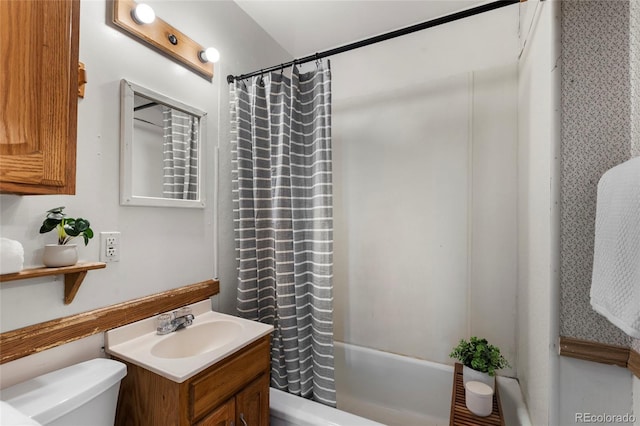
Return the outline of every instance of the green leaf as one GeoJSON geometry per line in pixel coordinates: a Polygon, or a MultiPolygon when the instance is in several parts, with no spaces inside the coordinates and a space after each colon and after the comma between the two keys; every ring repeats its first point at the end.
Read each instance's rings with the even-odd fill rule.
{"type": "Polygon", "coordinates": [[[465,366],[469,367],[481,372],[487,373],[491,376],[495,376],[495,371],[510,366],[506,359],[500,353],[499,348],[490,345],[486,339],[482,339],[472,336],[468,342],[463,339],[461,339],[458,345],[451,352],[450,357],[456,359],[465,366]]]}
{"type": "Polygon", "coordinates": [[[72,237],[77,237],[80,233],[80,232],[77,228],[75,219],[66,219],[64,224],[63,227],[66,234],[72,237]]]}
{"type": "Polygon", "coordinates": [[[77,218],[75,221],[75,227],[78,232],[83,232],[88,229],[90,225],[89,221],[86,220],[81,218],[77,218]]]}
{"type": "Polygon", "coordinates": [[[44,233],[49,232],[56,228],[58,224],[60,224],[61,220],[47,218],[43,223],[39,231],[40,234],[44,233]]]}

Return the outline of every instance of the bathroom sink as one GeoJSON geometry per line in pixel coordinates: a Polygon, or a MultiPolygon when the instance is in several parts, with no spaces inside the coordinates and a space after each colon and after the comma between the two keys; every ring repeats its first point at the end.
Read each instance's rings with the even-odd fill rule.
{"type": "Polygon", "coordinates": [[[150,351],[153,356],[164,358],[184,358],[199,355],[213,350],[227,344],[236,338],[243,327],[236,322],[220,320],[193,325],[183,329],[171,333],[151,347],[150,351]]]}
{"type": "Polygon", "coordinates": [[[158,335],[156,331],[156,317],[149,318],[105,332],[105,349],[107,353],[118,359],[137,365],[178,383],[182,382],[273,331],[273,326],[212,311],[210,300],[206,300],[190,305],[194,317],[193,323],[185,328],[163,335],[158,335]]]}

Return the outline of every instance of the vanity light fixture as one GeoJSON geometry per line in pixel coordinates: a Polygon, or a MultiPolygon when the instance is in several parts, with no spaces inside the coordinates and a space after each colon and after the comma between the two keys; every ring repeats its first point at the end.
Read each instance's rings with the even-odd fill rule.
{"type": "Polygon", "coordinates": [[[199,58],[201,62],[206,63],[208,62],[215,63],[220,59],[220,54],[218,50],[212,47],[208,47],[206,50],[202,51],[199,52],[198,57],[199,58]]]}
{"type": "Polygon", "coordinates": [[[211,56],[201,53],[206,51],[204,46],[200,45],[179,30],[155,15],[152,8],[142,3],[138,4],[133,0],[113,0],[113,12],[112,21],[114,25],[139,41],[153,47],[170,58],[186,66],[208,80],[213,79],[213,62],[220,56],[211,52],[211,56]],[[207,60],[203,60],[206,56],[207,60]]]}
{"type": "Polygon", "coordinates": [[[155,13],[153,9],[149,5],[142,3],[135,5],[131,12],[131,15],[135,22],[139,24],[150,24],[154,22],[155,18],[155,13]]]}

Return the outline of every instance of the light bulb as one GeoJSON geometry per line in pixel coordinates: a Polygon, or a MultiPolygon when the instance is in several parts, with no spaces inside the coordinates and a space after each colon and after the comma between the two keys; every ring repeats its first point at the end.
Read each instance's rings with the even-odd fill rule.
{"type": "Polygon", "coordinates": [[[131,14],[133,19],[139,24],[148,24],[152,23],[155,19],[155,13],[152,8],[148,4],[140,3],[132,10],[131,14]]]}
{"type": "Polygon", "coordinates": [[[217,49],[213,48],[214,47],[209,47],[204,51],[200,51],[199,54],[199,58],[203,63],[210,62],[214,63],[218,61],[220,58],[220,54],[217,49]]]}

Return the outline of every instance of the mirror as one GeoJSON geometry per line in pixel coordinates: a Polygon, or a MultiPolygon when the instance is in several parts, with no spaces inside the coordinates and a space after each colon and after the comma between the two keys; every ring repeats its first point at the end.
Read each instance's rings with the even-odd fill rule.
{"type": "Polygon", "coordinates": [[[202,165],[204,136],[203,131],[207,113],[125,80],[121,80],[121,168],[120,185],[121,205],[132,206],[181,207],[198,208],[205,208],[203,173],[202,165]]]}

